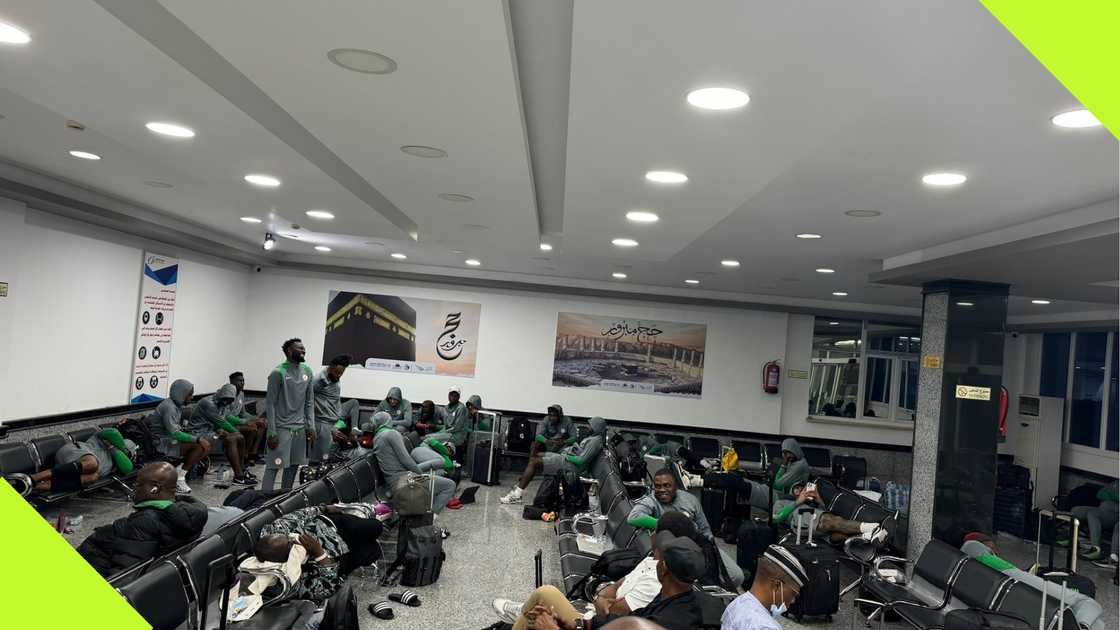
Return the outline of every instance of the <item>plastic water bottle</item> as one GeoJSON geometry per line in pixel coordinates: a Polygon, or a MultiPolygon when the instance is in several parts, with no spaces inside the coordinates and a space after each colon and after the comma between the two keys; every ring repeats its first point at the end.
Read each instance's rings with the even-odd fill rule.
{"type": "Polygon", "coordinates": [[[886,490],[884,494],[886,508],[889,510],[897,510],[897,489],[896,485],[892,480],[886,483],[886,490]]]}

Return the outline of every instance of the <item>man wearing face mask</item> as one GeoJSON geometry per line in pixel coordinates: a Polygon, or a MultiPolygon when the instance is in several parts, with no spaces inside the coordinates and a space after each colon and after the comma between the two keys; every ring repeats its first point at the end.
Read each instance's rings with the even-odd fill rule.
{"type": "Polygon", "coordinates": [[[786,549],[777,545],[770,545],[759,559],[757,575],[750,591],[739,596],[727,607],[721,619],[721,630],[781,630],[782,626],[777,619],[792,605],[808,578],[800,561],[786,549]]]}
{"type": "Polygon", "coordinates": [[[283,470],[281,488],[288,491],[293,486],[299,467],[307,463],[307,449],[315,444],[312,378],[312,370],[304,363],[305,349],[300,338],[286,340],[282,346],[286,359],[269,374],[266,397],[267,433],[267,445],[266,468],[262,483],[262,491],[270,491],[274,488],[277,471],[283,470]]]}
{"type": "Polygon", "coordinates": [[[357,400],[352,399],[343,403],[340,397],[341,392],[340,381],[351,360],[350,355],[340,355],[333,358],[330,363],[312,382],[316,436],[315,445],[310,454],[310,460],[313,465],[319,465],[327,458],[334,443],[348,444],[351,440],[350,434],[342,432],[357,428],[359,413],[359,404],[357,400]]]}

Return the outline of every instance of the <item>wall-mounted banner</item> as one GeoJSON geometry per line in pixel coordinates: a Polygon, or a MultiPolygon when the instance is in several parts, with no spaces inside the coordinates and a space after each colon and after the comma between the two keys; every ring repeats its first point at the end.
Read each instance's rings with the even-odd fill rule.
{"type": "Polygon", "coordinates": [[[561,312],[558,316],[553,375],[553,386],[572,387],[635,393],[668,395],[700,398],[702,391],[706,336],[706,326],[699,324],[665,322],[642,319],[579,314],[561,312]]]}
{"type": "Polygon", "coordinates": [[[323,365],[339,354],[350,354],[354,366],[375,370],[474,378],[475,373],[481,305],[476,303],[465,303],[331,290],[329,294],[323,355],[323,365]]]}
{"type": "Polygon", "coordinates": [[[144,256],[133,359],[133,365],[129,399],[131,403],[147,402],[165,398],[168,392],[173,325],[176,302],[179,263],[177,259],[145,252],[144,256]]]}

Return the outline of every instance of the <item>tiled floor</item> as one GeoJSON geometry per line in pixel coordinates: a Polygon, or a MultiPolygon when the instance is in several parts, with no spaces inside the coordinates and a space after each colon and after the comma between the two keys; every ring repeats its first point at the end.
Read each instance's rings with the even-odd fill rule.
{"type": "MultiPolygon", "coordinates": [[[[497,597],[524,598],[532,588],[534,579],[533,556],[537,549],[543,550],[545,583],[561,584],[556,540],[550,524],[521,520],[521,506],[503,506],[497,501],[514,479],[510,472],[503,475],[503,486],[480,488],[476,503],[457,511],[445,511],[438,521],[453,533],[445,543],[447,557],[440,580],[430,587],[414,588],[424,603],[416,609],[394,603],[396,620],[384,621],[372,617],[365,609],[368,604],[386,599],[391,590],[380,587],[374,577],[357,576],[355,585],[361,609],[362,627],[367,629],[392,627],[414,629],[444,628],[481,629],[497,620],[491,608],[491,600],[497,597]]],[[[71,500],[64,505],[44,511],[44,516],[52,520],[60,513],[83,516],[83,522],[66,538],[75,546],[96,527],[128,513],[129,505],[118,497],[71,500]]],[[[1097,599],[1105,610],[1105,629],[1117,628],[1118,588],[1111,583],[1111,574],[1083,561],[1079,572],[1093,579],[1098,587],[1097,599]]],[[[854,630],[862,627],[863,620],[853,606],[854,593],[845,598],[832,624],[806,620],[803,624],[787,619],[782,620],[783,626],[792,630],[826,626],[854,630]]],[[[1034,560],[1034,544],[1002,537],[998,541],[1002,556],[1022,567],[1028,567],[1034,560]]],[[[217,506],[232,489],[216,490],[209,479],[192,483],[195,498],[217,506]]],[[[902,630],[903,624],[886,624],[894,630],[902,630]]],[[[532,497],[536,490],[532,486],[525,495],[532,497]]],[[[854,577],[849,575],[843,579],[844,585],[854,577]]]]}

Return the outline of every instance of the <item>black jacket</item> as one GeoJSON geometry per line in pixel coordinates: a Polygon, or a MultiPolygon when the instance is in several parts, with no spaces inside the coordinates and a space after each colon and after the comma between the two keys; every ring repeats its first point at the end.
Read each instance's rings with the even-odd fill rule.
{"type": "MultiPolygon", "coordinates": [[[[703,622],[701,607],[694,591],[691,590],[663,600],[659,594],[649,605],[632,612],[630,616],[648,619],[662,626],[667,630],[693,630],[702,626],[703,622]]],[[[594,629],[601,628],[603,625],[621,616],[612,615],[596,617],[589,626],[594,629]]]]}
{"type": "Polygon", "coordinates": [[[207,506],[192,498],[184,497],[177,500],[165,509],[150,507],[137,508],[129,515],[96,529],[76,550],[101,576],[108,577],[175,549],[199,537],[207,520],[207,506]]]}

